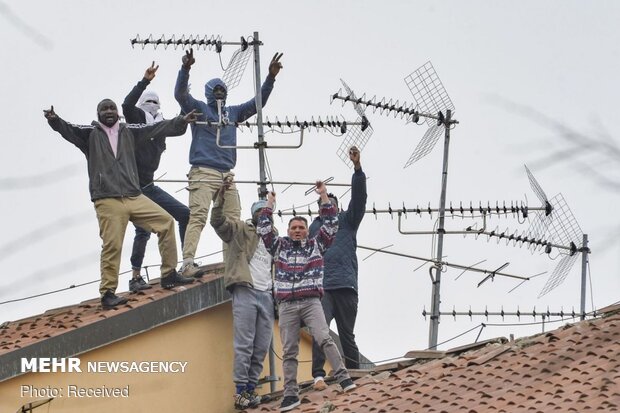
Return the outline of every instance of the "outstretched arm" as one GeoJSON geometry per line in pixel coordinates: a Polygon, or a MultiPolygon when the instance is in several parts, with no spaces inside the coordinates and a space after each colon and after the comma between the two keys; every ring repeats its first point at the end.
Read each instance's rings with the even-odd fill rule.
{"type": "Polygon", "coordinates": [[[88,154],[88,139],[93,127],[91,126],[82,126],[72,125],[63,120],[55,113],[53,105],[48,109],[43,109],[44,116],[47,120],[51,128],[59,133],[66,140],[72,143],[86,155],[88,154]]]}
{"type": "MultiPolygon", "coordinates": [[[[269,73],[261,88],[262,106],[265,106],[272,91],[276,77],[279,73],[283,66],[280,59],[284,53],[276,53],[272,59],[269,66],[269,73]]],[[[255,98],[254,98],[244,103],[233,107],[237,109],[239,114],[237,121],[241,122],[246,120],[257,113],[255,98]]]]}
{"type": "Polygon", "coordinates": [[[199,101],[193,98],[189,92],[188,85],[190,67],[196,62],[193,56],[193,49],[189,49],[182,58],[182,66],[178,74],[174,92],[175,98],[180,105],[183,113],[188,113],[195,109],[199,109],[199,101]]]}
{"type": "Polygon", "coordinates": [[[155,62],[153,61],[151,66],[147,68],[143,77],[134,87],[126,97],[122,104],[122,111],[127,123],[146,123],[146,118],[143,111],[136,106],[140,97],[150,83],[154,78],[159,65],[155,66],[155,62]]]}
{"type": "Polygon", "coordinates": [[[350,147],[349,156],[354,166],[354,174],[352,175],[351,188],[351,199],[347,210],[345,214],[347,220],[353,229],[357,229],[359,226],[363,218],[365,213],[367,197],[366,182],[366,177],[362,169],[360,159],[360,151],[356,146],[350,147]]]}
{"type": "Polygon", "coordinates": [[[184,116],[180,115],[170,120],[165,120],[148,126],[140,125],[128,125],[134,135],[136,144],[140,144],[150,139],[156,139],[164,137],[182,136],[186,131],[188,123],[192,123],[195,122],[200,114],[193,110],[184,116]]]}
{"type": "Polygon", "coordinates": [[[322,224],[315,238],[322,256],[325,252],[330,247],[338,230],[338,223],[337,208],[332,204],[327,196],[327,189],[325,184],[321,181],[317,181],[315,190],[320,196],[321,204],[319,213],[322,219],[322,224]]]}
{"type": "Polygon", "coordinates": [[[273,210],[275,203],[275,192],[269,192],[267,200],[267,207],[263,209],[259,217],[257,227],[257,233],[261,238],[266,248],[273,257],[275,255],[282,239],[277,236],[273,228],[272,218],[273,210]]]}

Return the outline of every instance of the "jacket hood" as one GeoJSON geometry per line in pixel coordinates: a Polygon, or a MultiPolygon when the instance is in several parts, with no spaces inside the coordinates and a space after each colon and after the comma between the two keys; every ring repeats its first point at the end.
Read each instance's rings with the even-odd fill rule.
{"type": "Polygon", "coordinates": [[[213,92],[214,88],[219,85],[223,87],[226,91],[227,93],[227,87],[223,80],[219,78],[215,78],[210,80],[205,84],[205,96],[207,100],[207,104],[210,105],[216,106],[216,103],[215,98],[213,92]]]}

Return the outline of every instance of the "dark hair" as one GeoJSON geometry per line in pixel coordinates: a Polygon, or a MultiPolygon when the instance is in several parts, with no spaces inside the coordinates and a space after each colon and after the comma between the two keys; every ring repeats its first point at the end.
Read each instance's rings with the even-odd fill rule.
{"type": "Polygon", "coordinates": [[[302,221],[306,226],[307,228],[308,224],[307,220],[305,217],[301,216],[294,216],[289,220],[288,227],[290,227],[291,223],[294,221],[302,221]]]}
{"type": "MultiPolygon", "coordinates": [[[[338,207],[338,198],[332,193],[328,193],[327,196],[329,198],[333,198],[336,204],[335,206],[338,207]]],[[[317,204],[320,209],[321,204],[321,200],[320,197],[317,201],[317,204]]]]}

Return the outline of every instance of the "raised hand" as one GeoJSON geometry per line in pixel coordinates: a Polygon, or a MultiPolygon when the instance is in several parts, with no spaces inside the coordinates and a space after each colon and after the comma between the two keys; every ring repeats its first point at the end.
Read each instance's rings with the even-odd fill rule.
{"type": "Polygon", "coordinates": [[[159,65],[155,66],[155,62],[153,60],[151,67],[147,68],[144,75],[144,78],[150,81],[151,81],[154,79],[157,69],[158,71],[159,65]]]}
{"type": "Polygon", "coordinates": [[[272,191],[270,191],[267,195],[267,206],[272,209],[273,209],[274,206],[276,202],[276,193],[272,191]]]}
{"type": "Polygon", "coordinates": [[[275,78],[283,67],[282,63],[279,61],[283,54],[284,53],[276,53],[272,59],[269,66],[269,74],[273,77],[275,78]]]}
{"type": "Polygon", "coordinates": [[[58,119],[58,117],[56,113],[55,114],[53,104],[49,110],[43,110],[44,114],[44,116],[46,119],[51,120],[58,119]]]}
{"type": "Polygon", "coordinates": [[[195,62],[195,60],[193,56],[193,50],[191,47],[190,50],[185,53],[182,58],[182,63],[185,68],[189,70],[191,67],[195,62]]]}
{"type": "Polygon", "coordinates": [[[355,146],[352,146],[349,150],[349,159],[353,162],[355,170],[356,169],[357,170],[361,167],[360,158],[360,153],[359,149],[355,146]]]}

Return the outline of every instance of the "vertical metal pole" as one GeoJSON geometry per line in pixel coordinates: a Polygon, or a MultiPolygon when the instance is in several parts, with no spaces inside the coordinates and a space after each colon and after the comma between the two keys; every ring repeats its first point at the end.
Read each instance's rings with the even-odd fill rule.
{"type": "Polygon", "coordinates": [[[266,199],[267,190],[266,183],[265,158],[264,150],[265,150],[262,110],[262,94],[261,90],[262,82],[260,70],[260,59],[259,48],[260,44],[258,32],[254,32],[254,42],[253,40],[254,56],[255,82],[255,101],[257,112],[258,147],[259,155],[259,174],[260,180],[259,199],[266,199]]]}
{"type": "Polygon", "coordinates": [[[435,275],[432,287],[431,312],[429,331],[429,349],[436,349],[437,345],[440,310],[440,289],[442,266],[441,267],[443,244],[443,240],[445,231],[444,227],[447,184],[449,144],[450,136],[451,114],[451,110],[447,110],[445,121],[444,120],[445,134],[442,176],[442,186],[439,207],[439,218],[435,275]]]}
{"type": "MultiPolygon", "coordinates": [[[[266,183],[265,156],[264,152],[265,148],[262,112],[262,80],[260,70],[260,57],[259,48],[261,44],[259,38],[259,32],[253,32],[253,48],[255,76],[255,101],[257,113],[258,146],[259,156],[259,176],[260,178],[259,199],[266,199],[267,191],[266,183]]],[[[274,348],[273,344],[274,340],[274,336],[272,332],[271,344],[269,354],[269,363],[270,389],[271,394],[276,391],[276,385],[274,378],[276,377],[274,348]]]]}
{"type": "Polygon", "coordinates": [[[581,288],[581,292],[580,311],[581,315],[580,319],[583,320],[585,319],[586,307],[586,288],[587,266],[589,249],[588,248],[588,234],[583,234],[582,246],[581,250],[582,258],[582,265],[581,288]]]}

